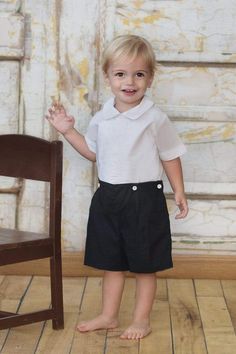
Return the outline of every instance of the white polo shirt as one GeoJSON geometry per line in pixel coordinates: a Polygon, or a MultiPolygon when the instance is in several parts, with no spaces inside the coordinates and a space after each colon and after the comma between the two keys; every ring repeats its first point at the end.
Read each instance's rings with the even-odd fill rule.
{"type": "Polygon", "coordinates": [[[89,149],[96,154],[98,173],[99,179],[112,184],[135,183],[160,180],[162,178],[163,170],[161,160],[171,160],[180,156],[187,150],[177,134],[172,124],[165,113],[160,110],[149,98],[145,96],[139,105],[125,112],[121,113],[114,107],[114,98],[109,99],[104,105],[102,109],[91,119],[85,138],[89,149]]]}

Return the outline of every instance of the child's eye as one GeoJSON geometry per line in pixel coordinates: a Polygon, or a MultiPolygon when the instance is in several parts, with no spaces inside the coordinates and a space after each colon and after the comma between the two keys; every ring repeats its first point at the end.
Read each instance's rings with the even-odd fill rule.
{"type": "Polygon", "coordinates": [[[144,77],[145,76],[144,73],[140,72],[136,73],[136,76],[140,78],[144,77]]]}
{"type": "Polygon", "coordinates": [[[120,77],[124,77],[124,73],[122,72],[118,72],[114,74],[116,75],[114,76],[120,77]]]}

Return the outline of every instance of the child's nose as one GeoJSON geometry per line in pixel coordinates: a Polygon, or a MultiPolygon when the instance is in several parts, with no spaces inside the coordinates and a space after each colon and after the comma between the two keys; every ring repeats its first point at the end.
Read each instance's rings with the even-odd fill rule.
{"type": "Polygon", "coordinates": [[[132,85],[134,81],[134,77],[131,75],[127,75],[127,78],[126,83],[130,85],[132,85]]]}

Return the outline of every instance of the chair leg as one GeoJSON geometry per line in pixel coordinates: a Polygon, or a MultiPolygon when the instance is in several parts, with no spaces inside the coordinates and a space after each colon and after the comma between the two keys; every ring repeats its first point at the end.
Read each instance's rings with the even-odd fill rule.
{"type": "Polygon", "coordinates": [[[52,325],[53,329],[63,329],[64,327],[64,322],[63,301],[63,297],[62,276],[62,267],[61,256],[54,256],[50,258],[51,285],[51,292],[52,308],[55,314],[55,318],[52,321],[52,325]]]}

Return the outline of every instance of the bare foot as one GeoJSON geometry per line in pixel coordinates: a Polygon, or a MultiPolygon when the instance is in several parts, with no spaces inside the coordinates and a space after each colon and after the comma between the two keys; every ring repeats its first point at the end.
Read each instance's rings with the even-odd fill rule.
{"type": "Polygon", "coordinates": [[[77,330],[81,332],[94,331],[94,330],[103,329],[112,329],[118,327],[118,320],[116,319],[110,319],[101,315],[99,315],[99,316],[91,320],[84,322],[80,323],[77,327],[77,330]]]}
{"type": "Polygon", "coordinates": [[[146,336],[150,333],[151,333],[151,329],[148,323],[144,322],[143,323],[139,322],[141,323],[134,323],[129,327],[121,334],[120,338],[125,339],[140,339],[146,336]]]}

